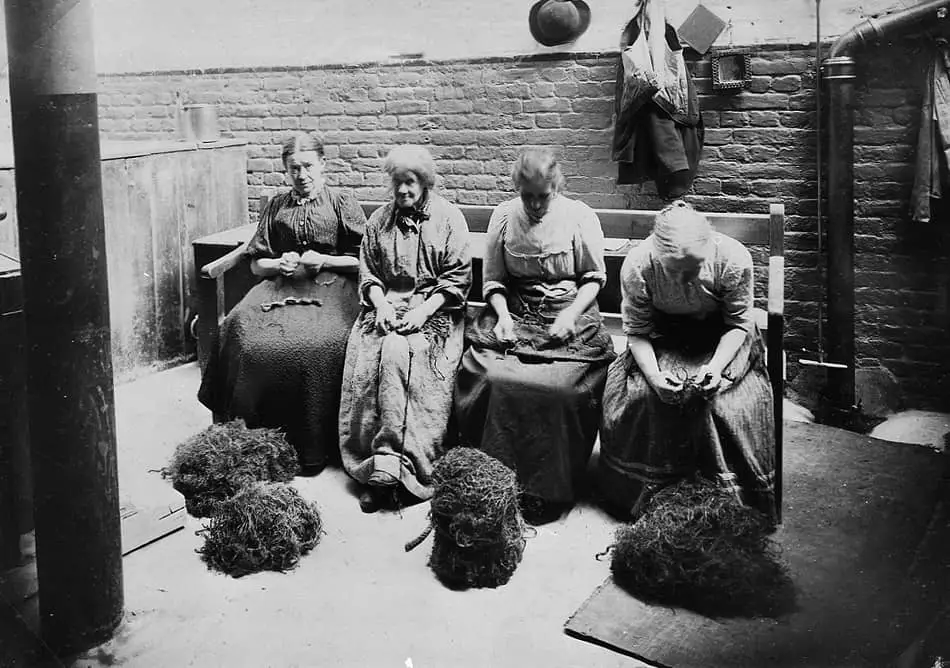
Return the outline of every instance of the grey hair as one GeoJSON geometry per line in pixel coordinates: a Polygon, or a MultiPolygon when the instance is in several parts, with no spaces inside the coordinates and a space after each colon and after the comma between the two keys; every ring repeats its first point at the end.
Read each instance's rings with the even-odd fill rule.
{"type": "Polygon", "coordinates": [[[410,145],[400,145],[391,149],[384,161],[383,169],[392,178],[397,171],[405,170],[414,173],[426,190],[433,188],[436,182],[436,170],[435,163],[429,151],[422,146],[410,145]]]}
{"type": "Polygon", "coordinates": [[[545,183],[551,185],[557,192],[563,188],[565,180],[556,158],[551,151],[543,149],[527,149],[520,154],[512,167],[511,176],[512,182],[516,189],[520,190],[524,183],[545,183]]]}

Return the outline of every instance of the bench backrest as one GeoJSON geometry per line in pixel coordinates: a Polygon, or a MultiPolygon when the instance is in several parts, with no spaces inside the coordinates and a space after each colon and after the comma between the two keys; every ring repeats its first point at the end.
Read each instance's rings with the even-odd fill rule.
{"type": "MultiPolygon", "coordinates": [[[[771,203],[769,214],[706,213],[714,229],[750,246],[763,246],[768,248],[769,266],[767,281],[768,311],[781,314],[784,290],[783,274],[784,238],[784,205],[771,203]]],[[[596,209],[605,237],[605,258],[607,265],[608,283],[597,299],[603,312],[620,312],[620,294],[617,278],[623,259],[635,243],[647,237],[651,233],[656,212],[643,210],[596,209]]],[[[494,207],[481,205],[459,205],[473,235],[474,277],[471,298],[476,301],[481,299],[481,260],[484,249],[484,237],[494,207]]],[[[367,217],[380,206],[382,202],[365,202],[361,204],[367,217]]]]}
{"type": "MultiPolygon", "coordinates": [[[[768,313],[782,317],[784,310],[784,205],[773,203],[768,214],[706,213],[715,230],[730,236],[751,247],[766,247],[768,251],[768,266],[764,281],[768,313]]],[[[631,247],[651,233],[656,212],[643,210],[595,209],[605,234],[605,259],[607,267],[608,282],[597,298],[601,311],[607,313],[619,313],[621,300],[618,279],[622,262],[631,247]]],[[[484,254],[485,237],[493,207],[480,205],[459,205],[473,237],[473,282],[470,298],[474,301],[481,300],[481,260],[484,254]]],[[[362,207],[367,217],[383,204],[382,202],[363,202],[362,207]]],[[[243,243],[252,233],[253,224],[237,230],[242,238],[234,243],[243,243]]],[[[269,198],[261,196],[259,211],[263,211],[269,198]]],[[[211,271],[209,277],[213,277],[226,268],[211,271]]]]}
{"type": "MultiPolygon", "coordinates": [[[[768,246],[771,238],[770,214],[707,213],[706,215],[716,230],[747,244],[768,246]]],[[[630,239],[635,240],[644,239],[651,233],[656,212],[643,210],[595,209],[606,238],[630,239]]],[[[479,233],[486,232],[491,215],[495,207],[482,205],[459,205],[467,221],[470,232],[479,233]]],[[[380,206],[382,202],[365,202],[361,205],[367,217],[380,206]]]]}

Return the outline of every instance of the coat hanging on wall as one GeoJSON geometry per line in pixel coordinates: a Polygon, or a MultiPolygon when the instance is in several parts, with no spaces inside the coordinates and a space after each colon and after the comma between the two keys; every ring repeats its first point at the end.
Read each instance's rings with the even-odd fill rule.
{"type": "Polygon", "coordinates": [[[634,17],[627,24],[621,37],[621,59],[618,69],[615,100],[616,119],[612,152],[613,159],[618,163],[618,184],[635,184],[654,179],[660,197],[665,200],[677,199],[689,190],[696,173],[703,144],[703,128],[698,99],[691,77],[686,67],[676,30],[667,22],[663,0],[639,0],[634,17]]]}
{"type": "Polygon", "coordinates": [[[920,222],[931,222],[933,199],[941,199],[948,169],[948,152],[950,148],[950,48],[945,40],[938,40],[935,52],[927,71],[924,87],[916,162],[916,171],[911,203],[913,220],[920,222]]]}

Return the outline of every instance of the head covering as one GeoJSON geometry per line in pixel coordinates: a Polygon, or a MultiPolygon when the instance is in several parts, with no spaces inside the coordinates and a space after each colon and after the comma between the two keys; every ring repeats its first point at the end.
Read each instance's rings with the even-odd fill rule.
{"type": "Polygon", "coordinates": [[[712,228],[708,219],[683,200],[676,200],[658,213],[655,219],[653,233],[653,245],[659,255],[670,257],[682,257],[687,256],[702,257],[712,234],[712,228]]]}

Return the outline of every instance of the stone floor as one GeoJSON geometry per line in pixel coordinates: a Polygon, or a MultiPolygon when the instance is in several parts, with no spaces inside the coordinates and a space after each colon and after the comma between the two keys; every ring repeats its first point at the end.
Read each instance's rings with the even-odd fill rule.
{"type": "MultiPolygon", "coordinates": [[[[319,546],[288,574],[263,573],[235,579],[208,570],[195,553],[202,543],[199,520],[188,518],[185,528],[123,558],[126,617],[113,640],[73,661],[71,665],[84,668],[118,665],[139,667],[204,666],[476,667],[565,666],[601,667],[646,665],[562,634],[563,623],[608,574],[608,564],[594,557],[610,543],[616,522],[588,503],[580,503],[561,521],[540,528],[528,541],[523,561],[509,584],[495,590],[452,592],[440,585],[426,566],[431,537],[413,552],[406,553],[403,546],[426,527],[424,504],[397,513],[361,514],[346,474],[329,469],[315,478],[297,478],[295,486],[321,509],[326,531],[319,546]]],[[[153,471],[166,463],[176,444],[210,424],[210,417],[194,398],[200,376],[195,364],[188,364],[117,387],[116,396],[120,492],[139,506],[167,496],[170,487],[153,471]]],[[[873,436],[936,448],[950,429],[950,416],[913,411],[895,415],[877,427],[873,436]]],[[[36,596],[17,604],[26,621],[35,624],[36,596]]],[[[786,419],[810,420],[808,411],[786,402],[786,419]]]]}

